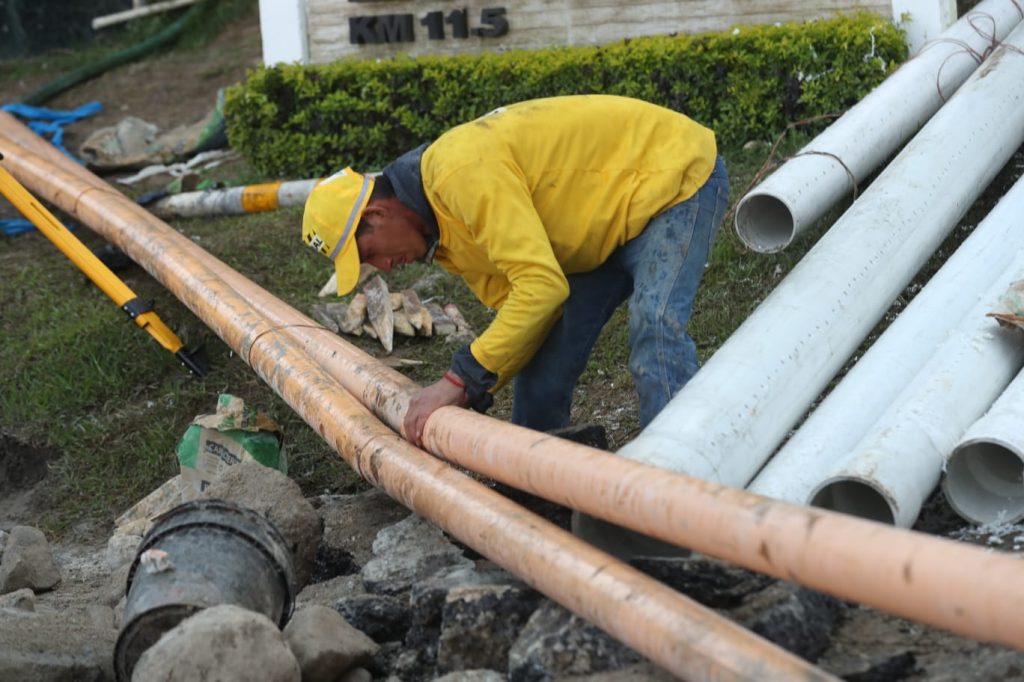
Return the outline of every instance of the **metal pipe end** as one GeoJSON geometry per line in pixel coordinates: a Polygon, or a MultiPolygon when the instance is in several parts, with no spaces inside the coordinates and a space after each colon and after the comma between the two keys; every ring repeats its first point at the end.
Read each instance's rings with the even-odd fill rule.
{"type": "Polygon", "coordinates": [[[736,210],[735,227],[738,235],[745,245],[755,251],[762,253],[772,253],[782,250],[792,242],[796,234],[796,220],[790,208],[781,198],[768,194],[749,193],[740,202],[736,210]]]}
{"type": "Polygon", "coordinates": [[[972,522],[984,524],[997,523],[1015,523],[1024,516],[1024,455],[1007,445],[989,440],[974,440],[961,444],[948,459],[942,490],[951,507],[963,518],[972,522]]]}
{"type": "Polygon", "coordinates": [[[897,513],[888,497],[881,491],[863,479],[847,478],[838,478],[825,481],[812,493],[809,505],[852,515],[890,525],[895,525],[897,513]]]}

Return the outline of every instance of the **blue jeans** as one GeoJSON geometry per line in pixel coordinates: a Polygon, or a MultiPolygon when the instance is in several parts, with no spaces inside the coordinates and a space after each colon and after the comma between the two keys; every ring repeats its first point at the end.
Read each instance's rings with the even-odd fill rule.
{"type": "Polygon", "coordinates": [[[532,359],[515,377],[512,423],[543,431],[568,426],[573,392],[599,334],[617,307],[629,297],[630,370],[640,398],[640,426],[645,427],[698,370],[697,348],[686,330],[695,295],[714,239],[727,209],[729,186],[725,165],[720,156],[710,178],[694,196],[654,217],[640,235],[615,250],[603,264],[593,271],[569,275],[570,296],[564,304],[562,316],[532,359]]]}

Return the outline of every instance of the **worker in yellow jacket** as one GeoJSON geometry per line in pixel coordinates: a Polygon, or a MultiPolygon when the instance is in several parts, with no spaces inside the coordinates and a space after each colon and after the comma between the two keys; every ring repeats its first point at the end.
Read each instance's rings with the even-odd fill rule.
{"type": "Polygon", "coordinates": [[[458,350],[446,375],[412,397],[402,430],[418,446],[427,417],[442,405],[467,405],[483,412],[491,405],[491,394],[515,377],[512,422],[545,431],[568,425],[573,390],[601,329],[621,302],[629,300],[630,367],[640,398],[641,427],[649,422],[698,369],[695,345],[686,331],[694,297],[713,241],[727,206],[728,180],[712,131],[683,115],[649,103],[617,96],[589,95],[539,99],[506,106],[458,127],[393,161],[376,180],[346,168],[318,185],[307,199],[303,221],[303,241],[335,262],[339,296],[354,288],[362,261],[386,271],[414,261],[436,262],[461,277],[484,304],[498,311],[493,322],[473,343],[458,350]]]}

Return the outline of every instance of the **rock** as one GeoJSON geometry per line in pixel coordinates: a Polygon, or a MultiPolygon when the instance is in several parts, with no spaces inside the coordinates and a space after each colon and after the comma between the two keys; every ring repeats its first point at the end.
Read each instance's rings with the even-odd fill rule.
{"type": "Polygon", "coordinates": [[[232,605],[222,605],[205,609],[184,620],[161,636],[158,642],[144,652],[137,662],[131,678],[133,682],[192,682],[196,680],[217,680],[221,682],[248,682],[255,679],[264,682],[302,682],[299,665],[276,625],[263,615],[232,605]]]}
{"type": "Polygon", "coordinates": [[[9,534],[5,530],[0,530],[0,557],[2,557],[6,545],[7,539],[9,534]]]}
{"type": "Polygon", "coordinates": [[[378,274],[372,278],[364,285],[363,290],[367,297],[367,317],[383,347],[389,354],[393,349],[394,322],[388,286],[378,274]]]}
{"type": "Polygon", "coordinates": [[[108,541],[106,551],[106,558],[107,564],[111,570],[115,570],[126,564],[130,564],[134,559],[139,545],[143,537],[136,535],[113,534],[108,541]]]}
{"type": "Polygon", "coordinates": [[[372,639],[352,626],[335,610],[322,606],[311,606],[296,612],[284,631],[284,635],[301,669],[303,682],[333,682],[341,673],[370,662],[379,647],[372,639]]]}
{"type": "Polygon", "coordinates": [[[386,678],[390,680],[393,676],[391,674],[395,666],[396,661],[405,648],[402,642],[398,641],[383,642],[368,669],[372,674],[375,679],[382,679],[386,678]]]}
{"type": "Polygon", "coordinates": [[[347,622],[377,642],[386,642],[402,639],[409,627],[410,621],[409,607],[402,601],[385,595],[364,595],[339,599],[333,607],[347,622]]]}
{"type": "Polygon", "coordinates": [[[509,651],[520,631],[543,598],[531,588],[503,585],[484,585],[453,588],[448,594],[443,609],[441,630],[438,642],[437,663],[439,671],[452,671],[481,668],[504,671],[508,666],[509,651]]]}
{"type": "Polygon", "coordinates": [[[394,501],[382,490],[375,488],[361,493],[350,495],[327,495],[312,499],[324,521],[323,544],[342,549],[351,554],[353,560],[360,568],[373,557],[373,542],[379,531],[402,520],[410,515],[409,510],[394,501]]]}
{"type": "Polygon", "coordinates": [[[367,308],[367,298],[365,294],[361,293],[356,293],[346,307],[345,316],[337,320],[339,331],[348,334],[361,335],[367,308]]]}
{"type": "Polygon", "coordinates": [[[449,591],[462,584],[472,584],[480,579],[475,567],[469,568],[463,567],[455,569],[444,575],[438,575],[414,585],[410,591],[409,600],[411,625],[405,635],[404,642],[407,647],[423,651],[422,659],[436,665],[437,647],[441,629],[443,607],[449,591]]]}
{"type": "Polygon", "coordinates": [[[843,607],[838,599],[780,580],[750,600],[732,614],[736,620],[756,633],[803,658],[814,663],[830,643],[832,633],[843,607]]]}
{"type": "Polygon", "coordinates": [[[310,583],[319,583],[340,576],[358,573],[360,568],[356,563],[351,553],[344,549],[321,542],[318,546],[314,558],[314,563],[310,583]]]}
{"type": "Polygon", "coordinates": [[[366,589],[371,592],[392,595],[407,591],[413,583],[433,575],[443,570],[447,571],[458,566],[470,567],[474,564],[462,554],[457,547],[447,540],[442,531],[415,514],[404,520],[379,532],[373,543],[374,558],[367,562],[361,573],[366,589]]]}
{"type": "Polygon", "coordinates": [[[144,537],[148,531],[152,528],[153,523],[146,519],[137,519],[129,521],[115,529],[114,535],[123,535],[136,536],[140,538],[144,537]]]}
{"type": "Polygon", "coordinates": [[[337,682],[372,682],[373,678],[372,674],[367,670],[363,668],[353,668],[345,673],[339,678],[337,678],[337,682]]]}
{"type": "Polygon", "coordinates": [[[639,655],[601,631],[553,602],[544,602],[532,615],[509,652],[508,679],[512,682],[541,682],[560,676],[576,676],[615,670],[640,661],[639,655]]]}
{"type": "Polygon", "coordinates": [[[61,581],[61,575],[45,537],[38,529],[26,526],[16,526],[10,531],[3,557],[0,561],[0,595],[26,587],[38,592],[51,589],[61,581]]]}
{"type": "Polygon", "coordinates": [[[776,581],[772,578],[711,557],[694,555],[687,557],[635,557],[628,562],[637,569],[708,607],[727,609],[738,607],[748,597],[763,590],[776,581]]]}
{"type": "Polygon", "coordinates": [[[578,676],[555,677],[551,682],[673,682],[679,678],[648,662],[642,662],[609,672],[596,673],[592,675],[578,676]]]}
{"type": "Polygon", "coordinates": [[[458,671],[449,673],[435,679],[434,682],[505,682],[506,678],[504,674],[492,670],[480,669],[458,671]]]}
{"type": "Polygon", "coordinates": [[[114,535],[133,535],[144,536],[153,525],[153,520],[190,498],[186,493],[191,487],[184,483],[179,473],[151,492],[116,519],[114,535]]]}
{"type": "Polygon", "coordinates": [[[439,574],[415,584],[410,591],[409,601],[413,626],[433,626],[439,630],[441,624],[443,608],[449,592],[455,588],[485,585],[526,587],[524,583],[502,569],[478,570],[475,566],[455,568],[446,573],[439,574]]]}
{"type": "Polygon", "coordinates": [[[322,537],[322,521],[314,508],[303,496],[299,486],[287,476],[276,470],[253,461],[247,461],[227,468],[211,483],[202,497],[223,499],[251,509],[263,515],[280,531],[292,553],[297,585],[299,589],[307,583],[312,573],[316,549],[322,537]]]}
{"type": "Polygon", "coordinates": [[[357,575],[350,575],[346,576],[340,576],[318,583],[312,583],[302,590],[296,597],[296,608],[301,608],[308,605],[315,604],[333,607],[338,600],[359,595],[365,595],[361,577],[357,575]]]}
{"type": "Polygon", "coordinates": [[[13,609],[0,610],[0,679],[22,682],[107,682],[114,679],[113,654],[117,631],[111,627],[98,627],[81,613],[51,612],[35,612],[13,609]]]}
{"type": "Polygon", "coordinates": [[[311,310],[312,317],[326,328],[334,333],[339,333],[338,318],[344,318],[347,307],[345,303],[329,303],[314,305],[311,310]]]}
{"type": "Polygon", "coordinates": [[[120,601],[126,597],[127,581],[131,566],[131,563],[122,565],[113,571],[103,587],[99,590],[96,596],[97,603],[112,607],[116,606],[120,601]]]}
{"type": "Polygon", "coordinates": [[[390,672],[403,682],[426,682],[434,680],[437,676],[435,662],[426,651],[419,649],[402,649],[393,660],[393,664],[390,672]]]}
{"type": "Polygon", "coordinates": [[[0,596],[0,609],[7,608],[21,610],[30,612],[35,610],[35,594],[30,588],[22,588],[0,596]]]}
{"type": "Polygon", "coordinates": [[[843,672],[840,677],[847,682],[895,682],[921,672],[917,667],[915,656],[909,652],[904,652],[883,659],[883,660],[870,662],[855,672],[843,672]]]}
{"type": "MultiPolygon", "coordinates": [[[[449,337],[456,333],[457,327],[456,323],[443,311],[440,305],[432,301],[428,301],[424,305],[431,317],[431,322],[433,333],[438,336],[449,337]]],[[[417,287],[413,285],[414,290],[417,287]]]]}
{"type": "Polygon", "coordinates": [[[116,628],[120,629],[124,622],[124,618],[123,618],[127,603],[126,597],[122,597],[113,608],[114,616],[114,624],[116,628]]]}
{"type": "Polygon", "coordinates": [[[81,607],[84,618],[98,629],[116,629],[114,608],[108,606],[97,604],[91,604],[81,607]]]}

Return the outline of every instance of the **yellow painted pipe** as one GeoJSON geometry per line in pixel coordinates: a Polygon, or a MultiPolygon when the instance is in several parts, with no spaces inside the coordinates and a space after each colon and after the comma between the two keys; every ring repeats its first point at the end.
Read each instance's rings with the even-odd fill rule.
{"type": "Polygon", "coordinates": [[[100,180],[85,181],[78,170],[68,172],[23,149],[8,149],[16,175],[24,182],[68,210],[125,250],[207,323],[361,475],[412,509],[543,592],[673,673],[692,680],[828,680],[836,679],[554,526],[403,440],[379,421],[281,331],[197,257],[198,249],[189,240],[155,219],[120,194],[100,186],[100,180]]]}
{"type": "MultiPolygon", "coordinates": [[[[513,486],[657,538],[825,592],[981,640],[999,642],[1024,650],[1024,564],[1013,558],[955,542],[821,510],[798,507],[637,463],[456,408],[444,408],[427,421],[424,437],[427,448],[445,459],[513,486]]],[[[302,344],[307,353],[392,428],[400,429],[413,381],[386,367],[204,253],[200,256],[276,325],[302,344]]],[[[62,156],[54,150],[52,159],[66,165],[62,156]]]]}

